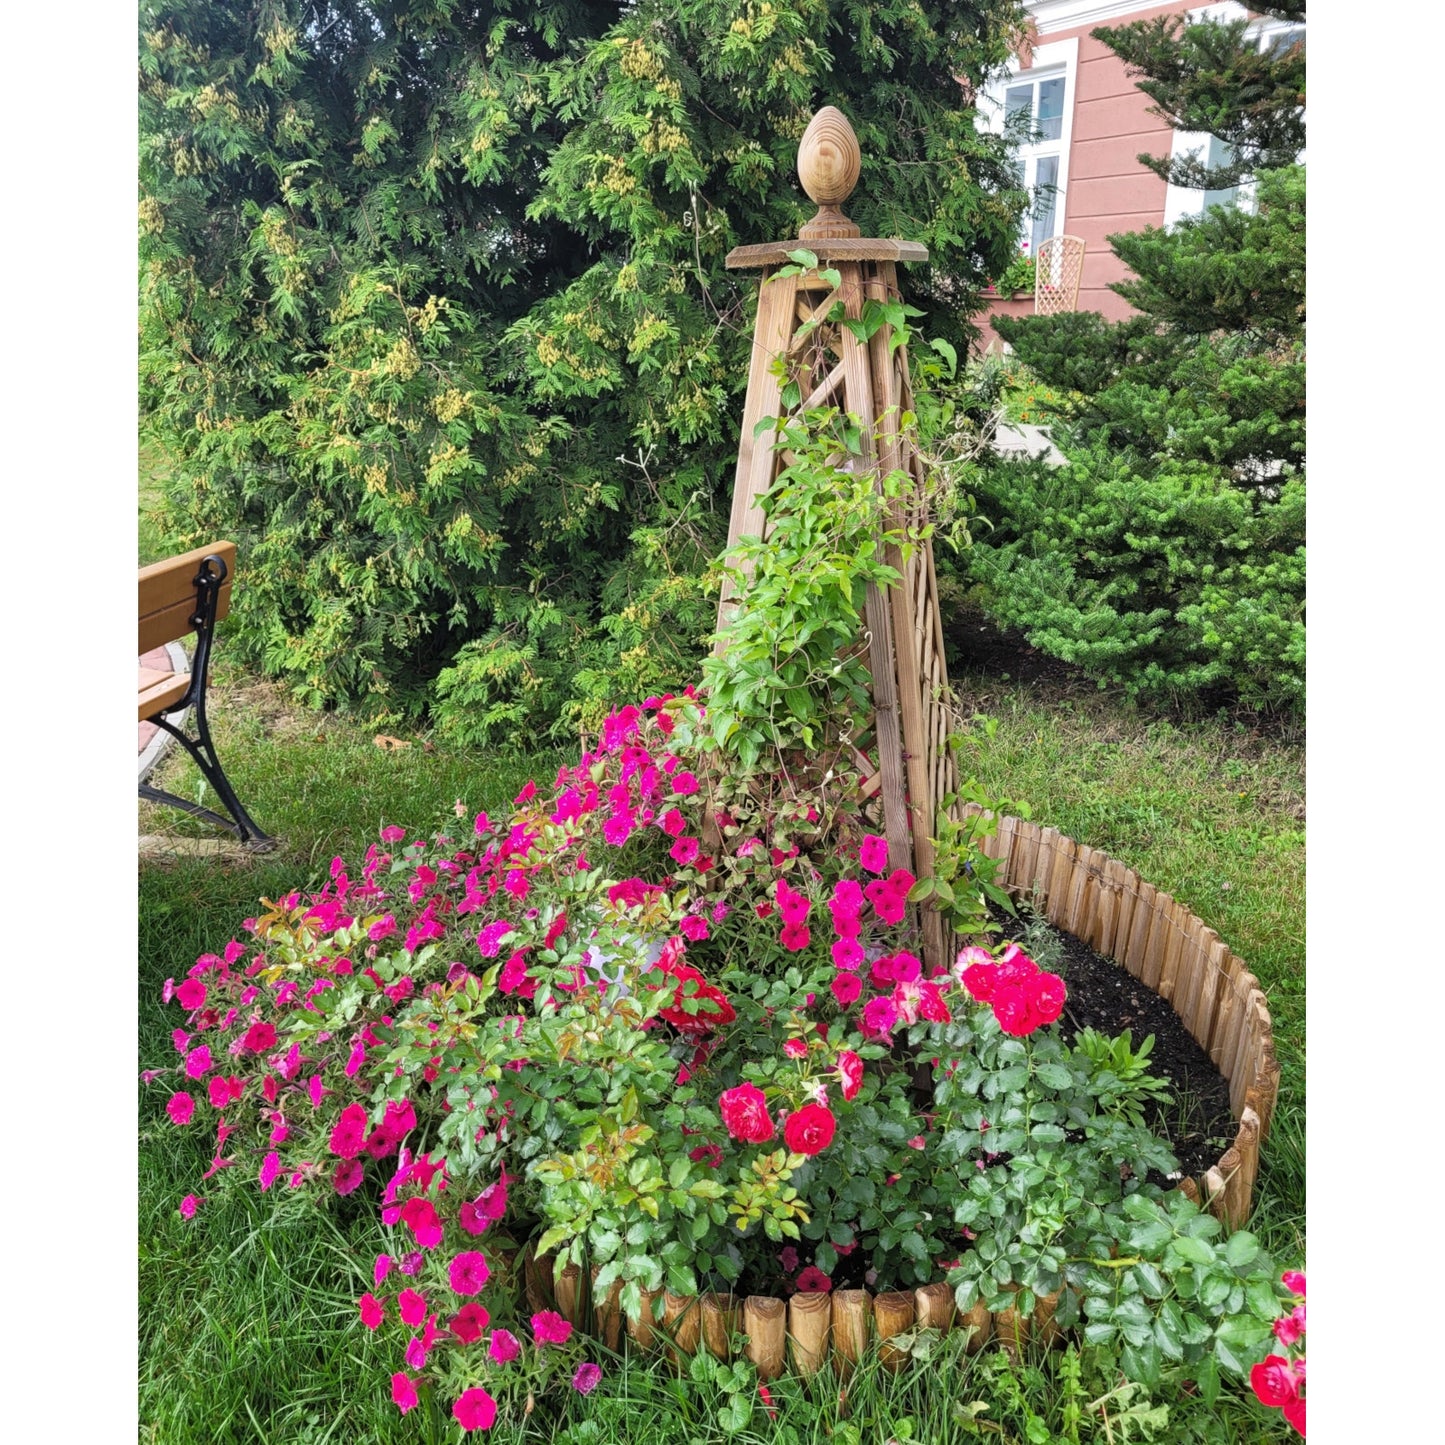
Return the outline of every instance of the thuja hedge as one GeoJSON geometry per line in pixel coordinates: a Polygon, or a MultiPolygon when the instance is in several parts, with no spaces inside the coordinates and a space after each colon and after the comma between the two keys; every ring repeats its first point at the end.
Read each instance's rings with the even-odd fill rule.
{"type": "Polygon", "coordinates": [[[976,478],[980,511],[992,522],[968,560],[989,609],[1000,622],[1024,629],[1034,644],[1133,694],[1209,693],[1264,708],[1303,710],[1305,577],[1304,170],[1296,167],[1260,176],[1256,210],[1212,209],[1201,220],[1109,239],[1136,278],[1115,286],[1142,314],[1113,325],[1095,313],[997,321],[998,330],[1040,380],[1061,394],[1053,432],[1069,463],[1062,468],[993,459],[976,478]]]}
{"type": "Polygon", "coordinates": [[[732,245],[794,235],[810,211],[793,175],[797,142],[814,108],[829,101],[847,112],[863,145],[863,174],[852,212],[867,234],[904,235],[929,245],[933,263],[910,271],[910,297],[929,312],[929,334],[955,338],[984,281],[1009,259],[1021,205],[1002,140],[977,133],[961,88],[1004,60],[1019,9],[1003,0],[943,4],[904,0],[642,0],[638,3],[272,0],[241,8],[202,0],[148,0],[140,6],[141,390],[144,417],[175,461],[166,501],[178,541],[233,537],[248,573],[233,610],[233,645],[312,704],[356,697],[409,713],[436,702],[439,720],[472,739],[598,722],[601,696],[644,695],[683,676],[712,618],[696,579],[723,539],[749,345],[753,286],[722,268],[732,245]]]}

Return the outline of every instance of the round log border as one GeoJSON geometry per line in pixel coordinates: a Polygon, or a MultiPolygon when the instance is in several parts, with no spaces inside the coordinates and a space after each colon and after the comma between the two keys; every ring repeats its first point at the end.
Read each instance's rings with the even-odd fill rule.
{"type": "MultiPolygon", "coordinates": [[[[982,841],[983,852],[1001,863],[995,881],[1013,896],[1030,900],[1054,926],[1073,934],[1164,998],[1227,1081],[1238,1128],[1233,1144],[1199,1179],[1185,1178],[1178,1187],[1233,1229],[1249,1216],[1260,1151],[1272,1114],[1280,1076],[1266,999],[1257,979],[1218,936],[1172,896],[1156,889],[1123,864],[1050,828],[1003,815],[994,834],[982,841]]],[[[951,1288],[940,1282],[876,1295],[860,1288],[777,1297],[644,1291],[639,1318],[622,1318],[616,1284],[606,1300],[595,1300],[574,1264],[557,1274],[528,1247],[523,1256],[526,1299],[533,1310],[554,1307],[575,1325],[617,1349],[623,1325],[634,1349],[665,1349],[672,1362],[701,1348],[726,1359],[740,1330],[747,1338],[741,1349],[766,1381],[788,1369],[811,1376],[831,1357],[834,1367],[846,1378],[876,1338],[884,1367],[900,1370],[908,1355],[887,1340],[917,1328],[970,1330],[966,1350],[976,1354],[992,1337],[1014,1354],[1031,1339],[1047,1347],[1062,1338],[1053,1318],[1059,1295],[1040,1297],[1029,1316],[1010,1308],[991,1315],[981,1301],[965,1314],[956,1309],[951,1288]]],[[[978,816],[983,811],[970,804],[960,809],[960,817],[978,816]]]]}

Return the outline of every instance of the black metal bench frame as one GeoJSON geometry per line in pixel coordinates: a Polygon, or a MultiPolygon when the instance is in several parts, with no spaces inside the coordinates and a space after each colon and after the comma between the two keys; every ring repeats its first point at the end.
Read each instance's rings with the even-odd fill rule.
{"type": "Polygon", "coordinates": [[[190,683],[183,697],[146,719],[178,740],[187,751],[231,817],[226,816],[143,782],[138,785],[139,797],[168,805],[232,831],[253,852],[266,852],[276,847],[276,840],[263,832],[239,800],[222,767],[215,750],[206,715],[206,699],[209,664],[221,586],[227,575],[226,563],[219,555],[209,554],[201,562],[195,580],[197,607],[188,620],[196,634],[196,649],[191,664],[190,683]],[[170,721],[168,716],[189,708],[194,712],[197,736],[194,740],[170,721]]]}

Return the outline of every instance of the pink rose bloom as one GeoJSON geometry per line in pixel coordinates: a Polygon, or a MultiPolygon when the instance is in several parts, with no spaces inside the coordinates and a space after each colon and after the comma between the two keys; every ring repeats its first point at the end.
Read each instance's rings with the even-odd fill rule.
{"type": "Polygon", "coordinates": [[[783,1052],[789,1058],[794,1060],[804,1058],[807,1053],[807,1043],[801,1038],[790,1038],[783,1044],[783,1052]]]}
{"type": "Polygon", "coordinates": [[[1282,1273],[1281,1280],[1287,1290],[1301,1297],[1306,1297],[1306,1276],[1304,1272],[1290,1270],[1282,1273]]]}
{"type": "Polygon", "coordinates": [[[719,1099],[719,1108],[725,1125],[732,1136],[745,1143],[760,1143],[774,1138],[775,1124],[768,1112],[764,1092],[751,1083],[744,1083],[722,1093],[719,1099]]]}
{"type": "Polygon", "coordinates": [[[836,1131],[836,1118],[825,1105],[810,1103],[789,1115],[784,1124],[784,1140],[790,1151],[810,1156],[818,1154],[832,1142],[836,1131]]]}

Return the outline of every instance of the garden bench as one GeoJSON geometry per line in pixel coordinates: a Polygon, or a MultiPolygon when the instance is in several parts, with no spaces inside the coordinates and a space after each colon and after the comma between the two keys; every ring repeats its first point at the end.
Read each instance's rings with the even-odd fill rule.
{"type": "Polygon", "coordinates": [[[138,691],[138,720],[150,722],[181,741],[229,814],[230,818],[142,782],[137,789],[142,798],[167,804],[231,830],[254,851],[266,851],[275,845],[242,807],[217,757],[206,718],[206,696],[209,664],[215,625],[228,614],[235,567],[235,544],[217,542],[139,569],[138,636],[140,656],[194,633],[196,642],[189,672],[140,667],[138,691]],[[197,737],[193,740],[169,719],[189,708],[194,712],[197,737]]]}

